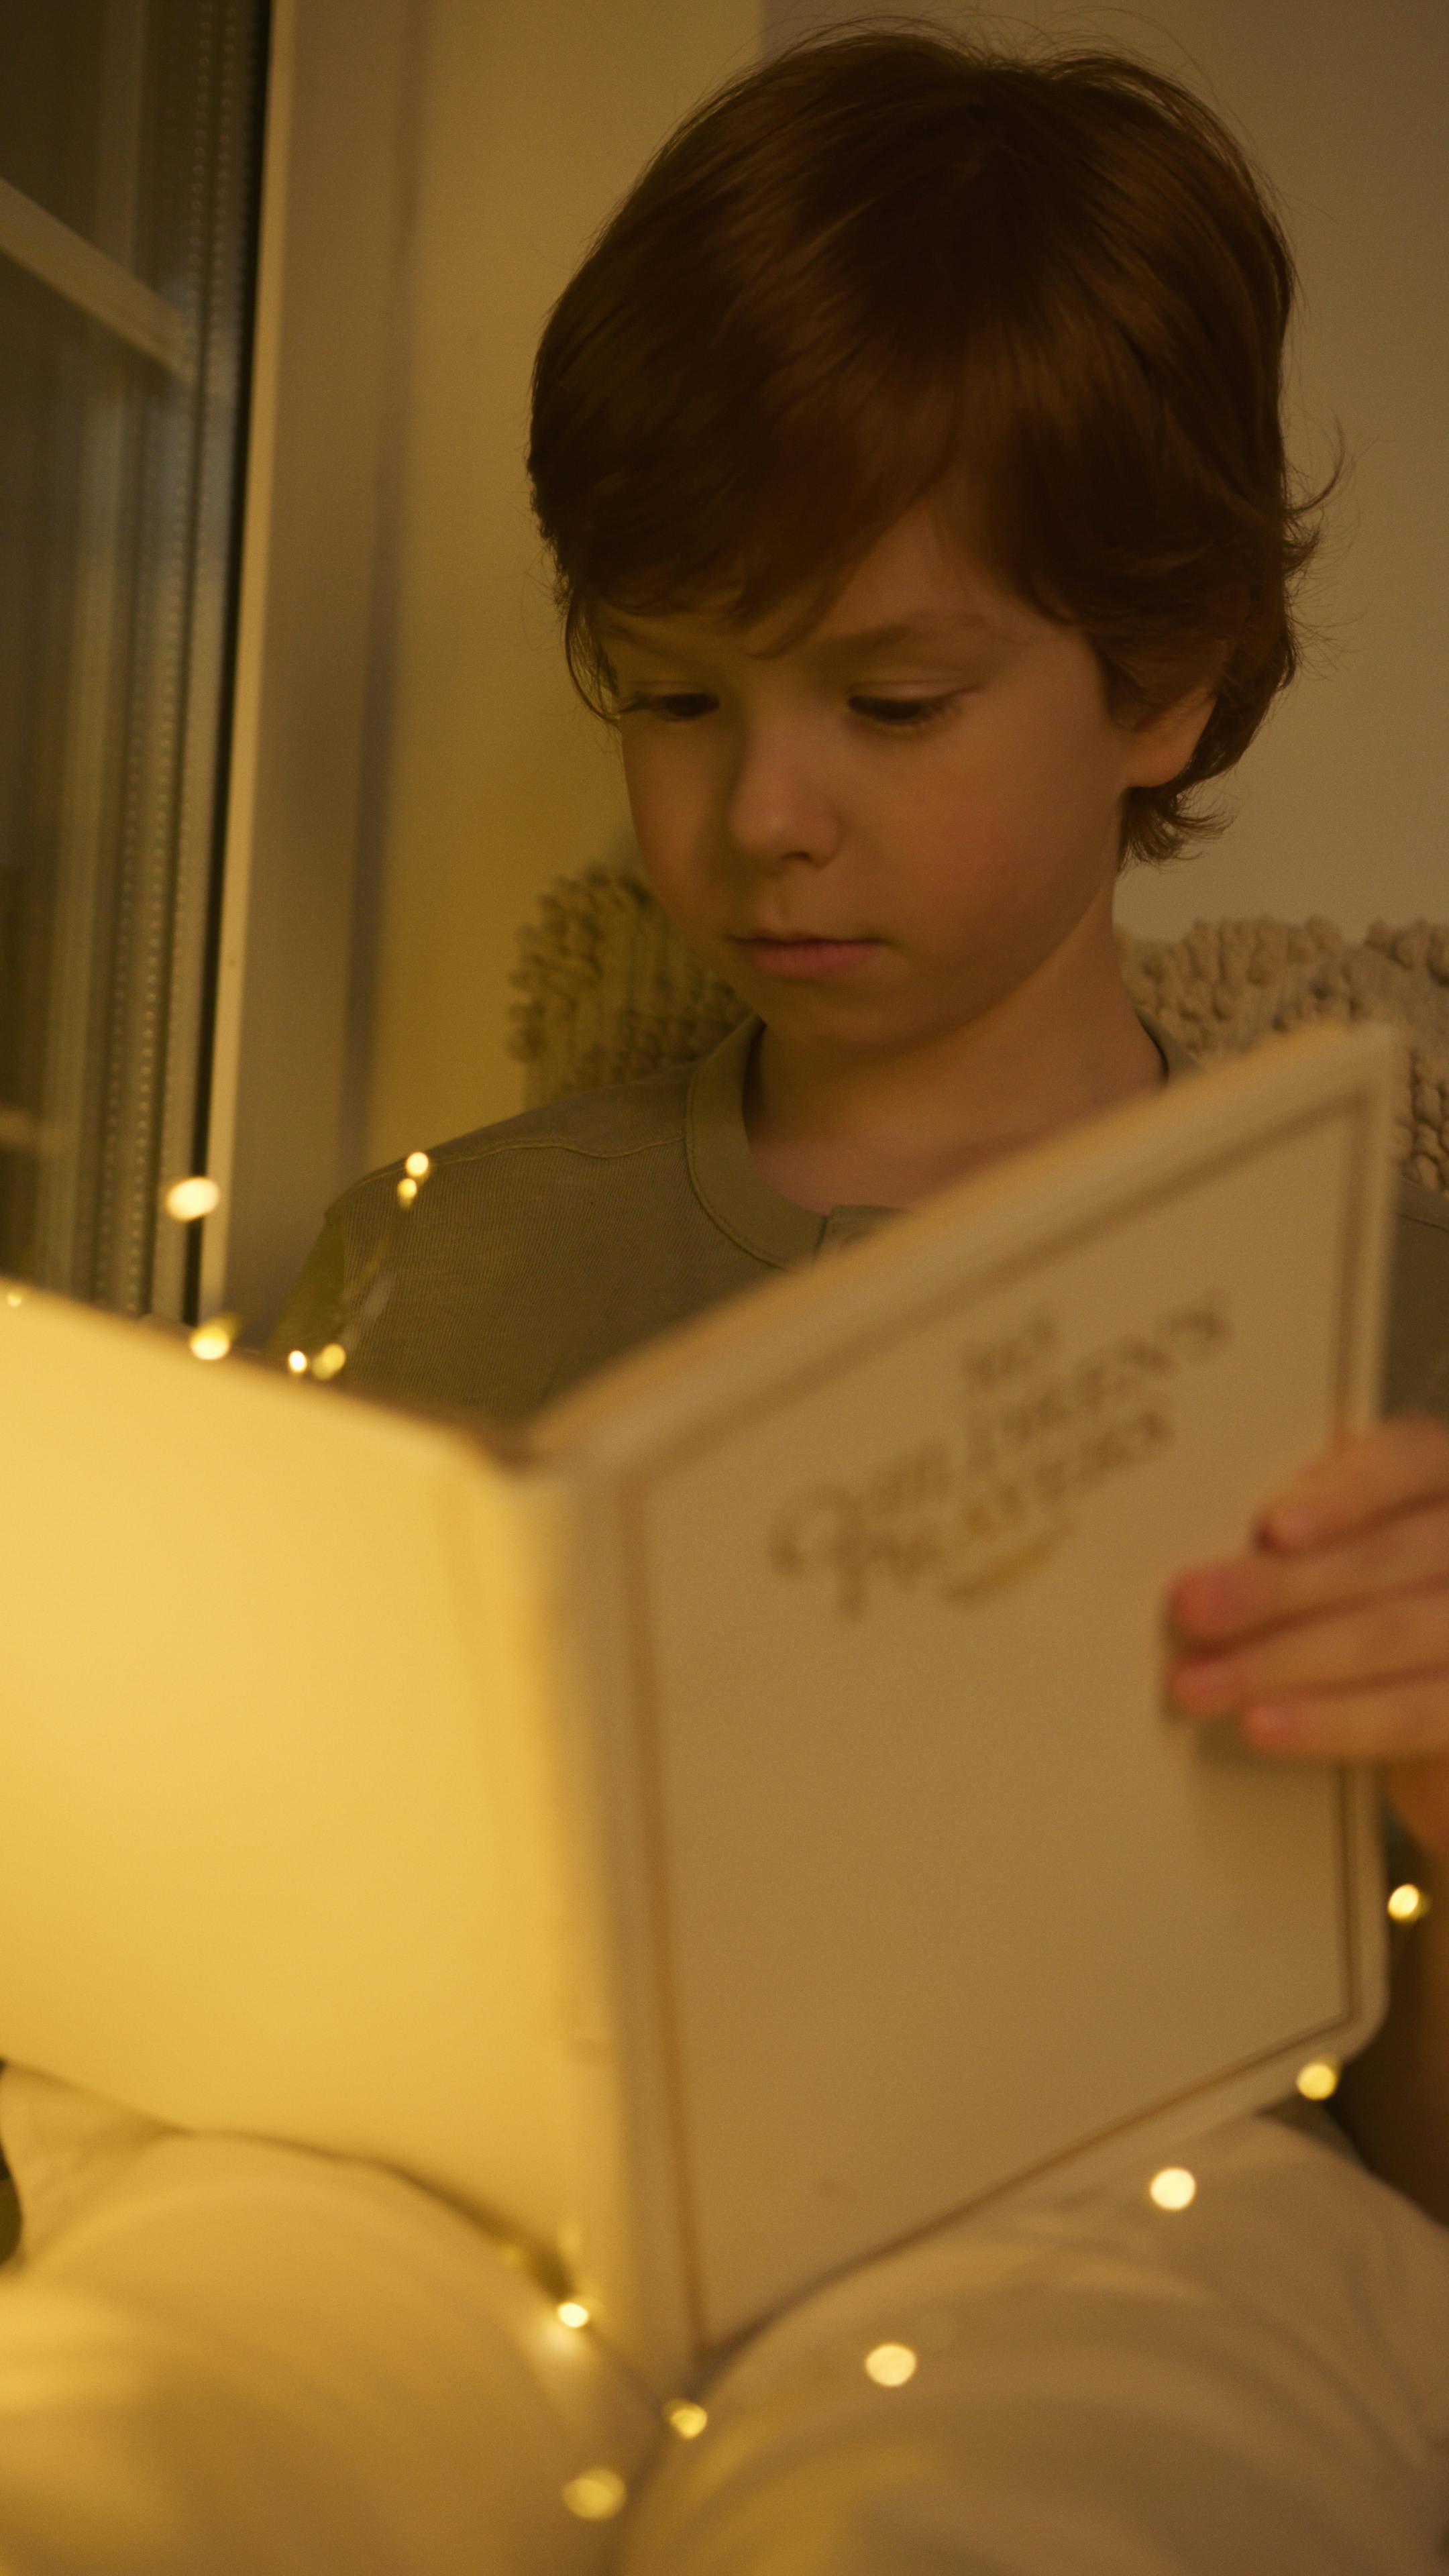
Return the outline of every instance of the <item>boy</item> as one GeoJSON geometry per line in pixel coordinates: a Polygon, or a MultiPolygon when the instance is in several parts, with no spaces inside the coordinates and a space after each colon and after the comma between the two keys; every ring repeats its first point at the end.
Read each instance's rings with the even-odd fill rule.
{"type": "MultiPolygon", "coordinates": [[[[834,1250],[936,1189],[1164,1080],[1192,1060],[1130,1005],[1111,930],[1117,876],[1134,859],[1160,863],[1221,823],[1188,809],[1192,786],[1233,766],[1299,663],[1290,578],[1318,543],[1285,495],[1280,362],[1292,302],[1292,259],[1261,185],[1223,125],[1185,90],[1120,57],[995,57],[939,33],[892,29],[801,44],[715,94],[643,174],[548,318],[533,376],[533,503],[555,564],[570,672],[620,739],[647,882],[688,944],[749,1015],[706,1061],[593,1091],[445,1145],[435,1156],[406,1264],[380,1314],[354,1326],[352,1383],[480,1404],[519,1417],[655,1331],[771,1273],[834,1250]]],[[[1275,1758],[1369,1759],[1384,1766],[1403,1868],[1432,1892],[1449,1845],[1449,1207],[1412,1181],[1401,1185],[1385,1423],[1265,1497],[1255,1544],[1228,1566],[1185,1573],[1166,1604],[1192,1660],[1174,1656],[1171,1686],[1188,1712],[1240,1711],[1247,1739],[1275,1758]],[[1268,1525],[1273,1504],[1317,1500],[1321,1521],[1304,1538],[1268,1525]]],[[[1389,2021],[1312,2143],[1242,2123],[1255,2153],[1308,2158],[1303,2193],[1373,2196],[1372,2171],[1420,2204],[1383,2224],[1417,2279],[1449,2292],[1449,1950],[1442,1911],[1404,1937],[1389,2021]]],[[[703,2450],[673,2461],[657,2529],[645,2513],[640,2570],[914,2565],[903,2527],[862,2537],[895,2471],[877,2489],[857,2422],[791,2419],[790,2441],[833,2463],[802,2502],[761,2468],[779,2431],[743,2400],[735,2483],[703,2450]]],[[[365,1276],[396,1174],[344,1195],[272,1342],[275,1356],[349,1334],[351,1284],[365,1276]]],[[[1413,2504],[1426,2556],[1449,2509],[1434,2481],[1449,2411],[1416,2383],[1413,2504]]],[[[1245,2473],[1246,2522],[1180,2563],[1288,2565],[1272,2508],[1245,2473]]],[[[956,2524],[930,2564],[975,2564],[985,2522],[956,2524]]],[[[1127,2565],[1130,2461],[1101,2563],[1127,2565]]]]}
{"type": "MultiPolygon", "coordinates": [[[[1320,542],[1287,500],[1279,405],[1293,263],[1255,174],[1218,120],[1177,84],[1119,56],[1006,56],[901,28],[799,44],[707,100],[649,165],[549,316],[535,365],[529,470],[580,693],[617,729],[645,878],[687,944],[748,1009],[708,1060],[556,1103],[436,1148],[399,1277],[359,1303],[399,1175],[373,1174],[337,1201],[269,1346],[277,1359],[344,1338],[350,1383],[523,1416],[643,1339],[780,1268],[836,1248],[958,1178],[1194,1066],[1127,998],[1112,936],[1115,883],[1132,858],[1163,861],[1225,823],[1190,811],[1191,788],[1237,761],[1300,658],[1287,584],[1320,542]]],[[[1224,1675],[1174,1670],[1188,1712],[1239,1708],[1265,1752],[1377,1760],[1425,1883],[1449,1832],[1449,1206],[1403,1179],[1384,1426],[1316,1470],[1339,1552],[1303,1558],[1275,1543],[1173,1592],[1180,1636],[1205,1653],[1253,1637],[1224,1675]]],[[[1392,2025],[1336,2108],[1378,2169],[1449,2221],[1449,2020],[1432,2005],[1443,1919],[1425,1917],[1392,2025]]]]}
{"type": "MultiPolygon", "coordinates": [[[[585,668],[617,725],[645,876],[682,935],[748,1008],[710,1057],[508,1120],[436,1148],[396,1276],[364,1294],[399,1172],[372,1174],[337,1201],[269,1347],[277,1360],[342,1339],[349,1384],[525,1415],[641,1340],[783,1268],[836,1250],[958,1177],[1195,1068],[1125,994],[1111,930],[1117,875],[1222,826],[1185,810],[1192,786],[1233,766],[1298,663],[1286,586],[1317,544],[1286,499],[1278,409],[1292,261],[1254,178],[1223,126],[1179,87],[1119,57],[1008,58],[902,28],[794,48],[707,101],[647,168],[550,315],[535,369],[530,471],[576,679],[585,668]]],[[[1336,2145],[1266,2121],[1239,2123],[1197,2159],[1210,2224],[1172,2237],[1107,2192],[1050,2221],[964,2228],[803,2304],[726,2373],[707,2440],[671,2458],[622,2546],[630,2576],[897,2576],[908,2568],[1319,2571],[1436,2564],[1449,2388],[1435,2358],[1449,2326],[1449,2019],[1442,1909],[1406,1935],[1389,2027],[1345,2082],[1336,2145]],[[962,2368],[922,2366],[886,2400],[830,2357],[916,2304],[962,2368]]],[[[1318,1502],[1308,1535],[1268,1530],[1228,1568],[1185,1576],[1167,1605],[1193,1645],[1236,1648],[1225,1677],[1172,1684],[1198,1712],[1284,1701],[1289,1729],[1243,1720],[1267,1754],[1376,1761],[1431,1894],[1449,1841],[1449,1337],[1449,1227],[1443,1202],[1403,1184],[1385,1423],[1263,1503],[1318,1502]]],[[[42,2136],[13,2140],[21,2197],[58,2189],[42,2136]]],[[[71,2106],[71,2207],[86,2173],[71,2106]]]]}

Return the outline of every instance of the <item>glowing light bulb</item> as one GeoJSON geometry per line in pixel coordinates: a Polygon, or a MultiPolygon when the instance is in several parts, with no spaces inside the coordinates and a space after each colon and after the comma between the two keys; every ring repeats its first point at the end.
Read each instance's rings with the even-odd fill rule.
{"type": "Polygon", "coordinates": [[[295,1375],[305,1374],[309,1365],[306,1353],[296,1348],[287,1354],[287,1368],[295,1375]]]}
{"type": "Polygon", "coordinates": [[[213,1213],[220,1202],[221,1192],[216,1182],[209,1177],[193,1176],[175,1183],[167,1191],[163,1202],[166,1213],[178,1221],[189,1222],[213,1213]]]}
{"type": "Polygon", "coordinates": [[[1296,2088],[1307,2100],[1318,2101],[1328,2099],[1338,2087],[1340,2074],[1339,2061],[1329,2058],[1320,2058],[1309,2062],[1300,2069],[1295,2079],[1296,2088]]]}
{"type": "Polygon", "coordinates": [[[1409,1923],[1418,1920],[1429,1911],[1429,1900],[1425,1891],[1413,1883],[1406,1882],[1394,1887],[1387,1899],[1387,1911],[1394,1922],[1409,1923]]]}
{"type": "Polygon", "coordinates": [[[416,1199],[418,1192],[418,1181],[408,1177],[400,1180],[397,1186],[397,1197],[400,1203],[406,1206],[416,1199]]]}
{"type": "Polygon", "coordinates": [[[621,2509],[627,2497],[626,2483],[618,2472],[605,2466],[590,2467],[566,2483],[562,2490],[563,2501],[568,2511],[580,2519],[598,2521],[613,2518],[621,2509]]]}
{"type": "Polygon", "coordinates": [[[419,1150],[411,1153],[406,1157],[404,1169],[407,1174],[419,1180],[426,1176],[430,1168],[430,1159],[425,1152],[419,1150]]]}
{"type": "Polygon", "coordinates": [[[201,1360],[218,1360],[228,1355],[240,1326],[240,1317],[230,1314],[222,1314],[211,1318],[195,1327],[189,1337],[189,1349],[201,1360]]]}
{"type": "Polygon", "coordinates": [[[556,2312],[560,2321],[566,2326],[575,2330],[583,2328],[589,2322],[591,2311],[587,2303],[576,2299],[566,2299],[558,2304],[556,2312]]]}
{"type": "Polygon", "coordinates": [[[1186,2168],[1168,2167],[1158,2171],[1149,2184],[1149,2196],[1158,2207],[1168,2211],[1179,2211],[1189,2206],[1195,2197],[1197,2188],[1195,2178],[1186,2168]]]}
{"type": "Polygon", "coordinates": [[[327,1345],[313,1358],[310,1365],[313,1376],[326,1382],[337,1374],[346,1364],[347,1354],[343,1345],[334,1342],[327,1345]]]}
{"type": "Polygon", "coordinates": [[[19,1307],[23,1301],[21,1293],[13,1290],[9,1290],[6,1299],[7,1305],[13,1308],[19,1307]]]}
{"type": "Polygon", "coordinates": [[[692,2401],[676,2399],[667,2402],[662,2409],[664,2420],[676,2435],[685,2440],[692,2440],[702,2433],[708,2421],[706,2408],[692,2401]]]}
{"type": "Polygon", "coordinates": [[[912,2349],[899,2343],[884,2343],[875,2347],[865,2356],[864,2365],[867,2374],[879,2385],[892,2388],[906,2383],[914,2374],[918,2365],[918,2357],[912,2349]]]}

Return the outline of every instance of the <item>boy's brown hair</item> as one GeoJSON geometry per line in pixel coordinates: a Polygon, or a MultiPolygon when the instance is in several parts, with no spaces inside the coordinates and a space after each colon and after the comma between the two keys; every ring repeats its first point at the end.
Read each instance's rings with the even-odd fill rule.
{"type": "Polygon", "coordinates": [[[1164,864],[1227,828],[1232,814],[1187,811],[1191,789],[1235,766],[1304,655],[1291,595],[1323,539],[1309,523],[1340,479],[1294,504],[1281,427],[1284,345],[1298,287],[1294,261],[1266,182],[1216,113],[1166,74],[1113,52],[998,51],[919,20],[810,35],[715,91],[667,139],[604,227],[548,317],[534,365],[528,473],[575,689],[612,726],[618,689],[596,615],[712,614],[740,633],[804,601],[780,651],[812,632],[876,542],[925,500],[1002,589],[1080,630],[1098,658],[1111,717],[1128,724],[1215,680],[1215,705],[1189,765],[1170,783],[1127,791],[1117,865],[1164,864]]]}

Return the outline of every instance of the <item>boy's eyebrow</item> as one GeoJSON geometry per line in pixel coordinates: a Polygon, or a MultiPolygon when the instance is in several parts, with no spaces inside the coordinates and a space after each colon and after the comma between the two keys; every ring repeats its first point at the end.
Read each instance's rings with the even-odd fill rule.
{"type": "MultiPolygon", "coordinates": [[[[860,652],[885,650],[900,645],[927,645],[949,643],[965,636],[994,632],[991,621],[978,611],[964,609],[950,614],[917,617],[826,639],[813,648],[815,658],[822,661],[838,661],[860,652]]],[[[598,619],[600,633],[647,648],[651,640],[623,617],[608,615],[598,619]]],[[[763,655],[752,655],[748,658],[763,659],[763,655]]]]}

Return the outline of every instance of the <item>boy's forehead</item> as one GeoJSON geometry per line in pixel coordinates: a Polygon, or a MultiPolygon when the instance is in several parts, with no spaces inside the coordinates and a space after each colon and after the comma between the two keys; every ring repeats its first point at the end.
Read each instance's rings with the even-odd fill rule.
{"type": "Polygon", "coordinates": [[[784,645],[775,638],[792,635],[787,612],[804,602],[804,590],[778,613],[761,619],[764,641],[747,645],[740,627],[727,618],[728,592],[701,593],[697,607],[664,614],[631,614],[621,601],[596,601],[596,626],[601,637],[640,651],[738,650],[749,660],[768,661],[791,655],[827,669],[863,654],[926,653],[1025,645],[1036,639],[1041,620],[1009,583],[1003,584],[968,525],[928,499],[906,512],[855,563],[841,589],[820,593],[828,602],[813,631],[784,645]]]}
{"type": "MultiPolygon", "coordinates": [[[[963,604],[949,609],[921,610],[867,626],[827,627],[808,639],[801,650],[819,660],[843,659],[860,652],[960,644],[996,638],[1003,631],[984,610],[963,604]]],[[[698,617],[648,620],[632,619],[616,611],[604,611],[598,619],[599,632],[607,639],[642,648],[726,640],[725,626],[698,617]]],[[[749,659],[770,659],[776,655],[741,645],[749,659]]]]}

